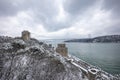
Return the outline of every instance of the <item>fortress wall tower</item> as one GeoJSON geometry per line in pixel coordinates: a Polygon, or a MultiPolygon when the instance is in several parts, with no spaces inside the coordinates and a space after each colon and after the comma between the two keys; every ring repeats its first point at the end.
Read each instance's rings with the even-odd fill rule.
{"type": "Polygon", "coordinates": [[[29,40],[30,40],[30,32],[28,31],[23,31],[22,34],[22,38],[24,41],[29,40]]]}
{"type": "Polygon", "coordinates": [[[60,54],[65,57],[69,56],[68,55],[68,49],[65,44],[58,44],[56,50],[56,52],[60,54]]]}

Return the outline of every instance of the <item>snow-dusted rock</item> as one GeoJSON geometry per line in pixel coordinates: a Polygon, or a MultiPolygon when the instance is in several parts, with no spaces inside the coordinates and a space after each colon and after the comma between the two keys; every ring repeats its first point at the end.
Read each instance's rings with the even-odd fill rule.
{"type": "Polygon", "coordinates": [[[7,44],[6,42],[1,43],[1,44],[6,46],[2,47],[4,46],[0,46],[0,80],[82,80],[81,74],[81,70],[76,67],[70,63],[69,62],[65,62],[64,58],[58,54],[60,56],[56,56],[55,53],[51,53],[48,49],[47,51],[47,44],[40,44],[34,40],[31,40],[27,42],[22,41],[24,40],[18,39],[14,39],[14,40],[10,42],[8,40],[7,44]],[[70,66],[65,66],[68,65],[70,66]]]}
{"type": "MultiPolygon", "coordinates": [[[[91,65],[87,64],[83,61],[79,59],[72,56],[69,56],[69,58],[65,57],[63,57],[59,54],[54,51],[51,51],[48,45],[42,42],[37,41],[36,39],[32,39],[28,41],[24,41],[20,38],[14,38],[4,37],[0,37],[0,80],[89,80],[89,77],[83,74],[82,70],[87,71],[91,65]],[[88,65],[84,67],[80,65],[88,65]],[[84,79],[83,77],[84,75],[84,79]]],[[[98,78],[95,79],[98,80],[119,80],[118,77],[116,77],[114,78],[113,76],[106,73],[103,76],[103,74],[98,78]]]]}

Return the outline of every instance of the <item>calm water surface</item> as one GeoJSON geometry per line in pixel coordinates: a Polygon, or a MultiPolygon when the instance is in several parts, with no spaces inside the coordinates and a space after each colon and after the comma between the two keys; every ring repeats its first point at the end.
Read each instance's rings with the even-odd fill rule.
{"type": "MultiPolygon", "coordinates": [[[[69,54],[73,55],[91,64],[99,67],[108,72],[112,74],[120,74],[120,43],[66,43],[69,51],[69,54]]],[[[56,48],[57,43],[60,43],[60,41],[51,41],[47,43],[52,43],[56,48]]]]}

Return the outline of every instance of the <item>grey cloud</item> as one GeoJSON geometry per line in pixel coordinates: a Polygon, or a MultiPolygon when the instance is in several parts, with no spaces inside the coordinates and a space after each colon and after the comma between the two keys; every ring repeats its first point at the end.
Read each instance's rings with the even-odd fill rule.
{"type": "Polygon", "coordinates": [[[41,16],[45,17],[43,16],[48,17],[53,17],[53,15],[56,15],[57,11],[58,13],[57,6],[56,8],[54,1],[55,3],[55,0],[53,0],[53,2],[48,0],[40,0],[32,1],[34,0],[29,0],[25,2],[23,3],[25,3],[24,6],[32,10],[35,14],[39,16],[41,16]]]}
{"type": "Polygon", "coordinates": [[[32,16],[34,20],[34,23],[43,24],[48,31],[55,31],[60,29],[65,28],[70,26],[72,22],[72,20],[68,20],[64,22],[60,21],[62,22],[59,22],[57,21],[55,15],[56,17],[59,13],[59,5],[56,5],[55,2],[57,0],[53,0],[53,2],[48,0],[43,0],[45,1],[37,0],[35,3],[33,0],[29,0],[29,2],[24,2],[27,8],[32,11],[34,15],[32,16]]]}
{"type": "Polygon", "coordinates": [[[34,21],[35,24],[36,22],[39,23],[43,24],[48,31],[54,31],[65,28],[70,27],[76,20],[77,16],[78,15],[74,16],[73,17],[74,13],[80,15],[79,13],[82,12],[84,13],[86,9],[93,5],[94,4],[96,0],[89,1],[87,0],[66,0],[64,4],[63,5],[64,10],[70,13],[72,15],[69,15],[69,20],[67,19],[68,20],[63,22],[61,21],[62,22],[57,22],[55,18],[56,15],[58,15],[59,9],[57,5],[56,6],[55,1],[52,2],[48,0],[40,1],[42,0],[32,1],[34,0],[29,0],[29,2],[24,2],[25,7],[26,7],[32,11],[33,11],[34,15],[33,17],[34,21]]]}
{"type": "Polygon", "coordinates": [[[106,29],[108,34],[120,34],[120,23],[110,26],[106,29]]]}
{"type": "Polygon", "coordinates": [[[119,16],[120,12],[120,0],[104,0],[102,9],[109,10],[111,10],[113,14],[111,15],[116,18],[120,18],[119,16]]]}
{"type": "Polygon", "coordinates": [[[33,18],[34,22],[32,23],[43,24],[48,31],[53,31],[57,29],[59,29],[59,27],[55,25],[60,24],[58,23],[54,20],[55,17],[58,13],[58,6],[56,6],[55,1],[55,0],[52,1],[48,0],[38,0],[36,1],[30,0],[26,1],[24,1],[24,5],[23,6],[28,9],[32,12],[33,12],[33,15],[31,17],[33,18]]]}
{"type": "Polygon", "coordinates": [[[33,20],[34,22],[29,21],[31,22],[29,23],[36,24],[34,23],[42,24],[44,25],[46,29],[50,30],[54,30],[58,27],[55,26],[60,23],[57,23],[54,19],[54,18],[58,13],[58,8],[55,3],[56,0],[51,1],[49,0],[34,0],[36,1],[32,0],[20,0],[22,1],[16,0],[0,0],[0,17],[14,16],[21,11],[26,11],[28,10],[32,12],[33,14],[34,15],[28,14],[29,15],[33,18],[33,20]]]}
{"type": "Polygon", "coordinates": [[[120,34],[120,22],[119,24],[120,20],[120,0],[104,0],[103,2],[102,9],[107,11],[111,11],[111,17],[114,22],[113,23],[112,21],[113,25],[111,25],[105,29],[106,31],[106,33],[111,34],[117,34],[115,33],[120,34]],[[115,22],[118,21],[118,23],[115,22]]]}
{"type": "Polygon", "coordinates": [[[94,37],[98,36],[111,35],[117,34],[120,35],[120,26],[119,28],[120,23],[119,23],[112,25],[99,28],[98,31],[96,28],[95,31],[94,30],[92,34],[94,37]]]}
{"type": "Polygon", "coordinates": [[[46,17],[50,17],[56,14],[57,10],[55,5],[54,2],[47,0],[35,0],[37,1],[31,0],[20,0],[22,1],[14,0],[0,0],[0,15],[3,15],[1,16],[6,15],[13,15],[20,11],[29,10],[31,10],[36,13],[39,14],[38,17],[40,14],[44,14],[46,17]]]}
{"type": "Polygon", "coordinates": [[[77,15],[76,14],[76,18],[73,13],[77,14],[77,13],[82,11],[82,12],[89,7],[96,1],[94,0],[90,1],[86,0],[66,0],[66,1],[63,5],[63,7],[66,9],[64,10],[68,12],[72,15],[68,16],[70,17],[70,19],[64,22],[60,21],[62,22],[57,22],[55,16],[58,15],[59,11],[59,9],[57,5],[55,3],[56,0],[51,1],[49,0],[35,0],[37,1],[31,0],[20,0],[22,1],[16,0],[1,0],[0,3],[0,15],[3,16],[3,15],[6,16],[10,16],[15,15],[19,12],[21,11],[25,11],[30,10],[33,14],[32,16],[30,13],[30,15],[33,19],[34,22],[29,21],[31,22],[30,23],[36,24],[35,23],[39,24],[43,24],[48,31],[54,31],[64,28],[70,27],[76,20],[77,15]]]}
{"type": "Polygon", "coordinates": [[[15,6],[12,1],[8,0],[0,0],[0,16],[11,16],[16,14],[19,8],[17,7],[19,6],[15,6]]]}
{"type": "MultiPolygon", "coordinates": [[[[63,21],[57,21],[55,15],[56,17],[59,13],[59,7],[56,3],[56,0],[24,0],[0,0],[0,17],[13,16],[17,16],[15,15],[21,11],[26,12],[26,11],[30,11],[30,13],[26,13],[33,19],[31,20],[28,19],[26,23],[30,28],[36,28],[34,27],[38,24],[42,24],[44,27],[48,32],[52,31],[56,31],[61,29],[70,27],[75,24],[75,22],[79,21],[81,17],[79,16],[82,16],[82,19],[86,19],[85,17],[89,16],[89,11],[88,13],[85,12],[95,4],[97,3],[97,0],[64,0],[66,1],[62,4],[65,11],[66,12],[68,13],[68,18],[70,18],[63,21]],[[88,15],[84,15],[84,14],[88,14],[88,15]]],[[[104,0],[102,5],[101,5],[103,10],[104,9],[106,11],[112,10],[112,15],[114,18],[119,20],[120,8],[120,0],[104,0]]],[[[114,33],[120,31],[119,24],[115,24],[116,25],[110,26],[109,27],[109,28],[105,29],[105,32],[103,29],[103,32],[110,33],[114,33]],[[114,26],[118,26],[116,27],[114,29],[114,26]]],[[[26,20],[23,19],[21,22],[21,24],[25,22],[26,20]]],[[[96,32],[98,32],[97,30],[96,28],[96,32]]],[[[2,31],[0,34],[3,33],[2,31]]],[[[95,27],[90,27],[93,28],[95,27]]],[[[114,22],[112,23],[114,24],[114,22]]],[[[80,26],[82,26],[81,24],[80,26]]],[[[86,29],[88,29],[87,27],[86,29]]],[[[95,34],[96,36],[96,33],[95,34]]]]}
{"type": "Polygon", "coordinates": [[[86,10],[93,5],[96,1],[97,0],[89,0],[91,1],[87,0],[65,0],[64,4],[63,2],[63,7],[66,12],[70,14],[69,16],[69,20],[65,21],[67,22],[61,22],[63,23],[54,21],[47,24],[46,26],[50,26],[47,28],[52,31],[58,30],[63,28],[67,28],[74,24],[77,20],[78,17],[81,13],[81,17],[82,15],[85,11],[86,10]]]}
{"type": "Polygon", "coordinates": [[[71,14],[74,15],[79,14],[83,12],[85,12],[85,10],[86,10],[96,2],[96,0],[66,0],[66,2],[64,4],[65,10],[71,14]]]}
{"type": "Polygon", "coordinates": [[[49,23],[49,25],[48,29],[52,30],[51,29],[53,30],[51,31],[55,30],[53,31],[58,30],[63,28],[67,28],[74,24],[76,21],[77,23],[77,21],[79,17],[77,17],[81,15],[81,16],[85,13],[83,12],[87,12],[85,11],[92,6],[96,1],[97,0],[65,0],[64,4],[63,2],[63,7],[65,11],[69,14],[71,14],[69,16],[69,20],[65,21],[67,22],[64,22],[60,23],[62,22],[57,23],[55,22],[49,23]]]}

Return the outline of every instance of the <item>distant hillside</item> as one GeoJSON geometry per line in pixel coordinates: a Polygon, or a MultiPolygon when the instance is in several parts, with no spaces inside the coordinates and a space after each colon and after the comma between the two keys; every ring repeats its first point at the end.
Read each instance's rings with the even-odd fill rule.
{"type": "Polygon", "coordinates": [[[105,36],[102,36],[91,38],[78,39],[74,39],[65,41],[66,42],[84,42],[87,43],[85,42],[90,43],[111,43],[109,42],[119,43],[120,41],[120,35],[109,35],[105,36]]]}

